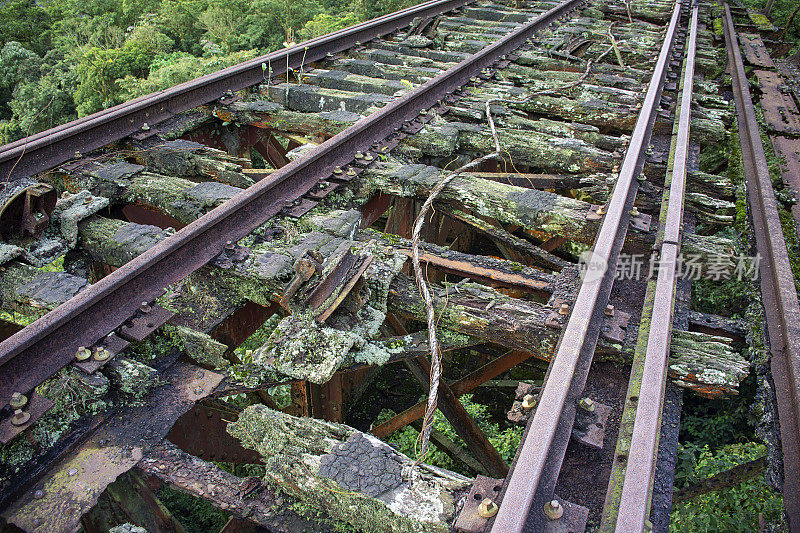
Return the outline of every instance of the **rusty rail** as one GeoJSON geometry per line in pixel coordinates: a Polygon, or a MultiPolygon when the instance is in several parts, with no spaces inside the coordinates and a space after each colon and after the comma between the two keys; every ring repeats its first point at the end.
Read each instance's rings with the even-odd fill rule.
{"type": "Polygon", "coordinates": [[[770,364],[775,386],[783,454],[784,478],[783,485],[784,503],[791,531],[800,531],[800,403],[798,397],[800,393],[800,307],[763,146],[730,8],[726,2],[724,19],[726,40],[735,102],[739,123],[740,139],[748,199],[751,210],[757,249],[762,258],[760,264],[761,286],[770,350],[770,364]]]}
{"type": "MultiPolygon", "coordinates": [[[[667,370],[677,282],[678,255],[680,246],[687,172],[698,16],[698,8],[696,4],[692,9],[680,107],[680,113],[664,228],[660,244],[658,276],[655,288],[655,302],[649,327],[646,352],[637,399],[635,403],[636,413],[624,481],[616,519],[616,532],[643,531],[650,514],[650,495],[655,474],[661,425],[661,416],[667,380],[667,370]]],[[[632,401],[630,392],[626,397],[632,401]]]]}
{"type": "Polygon", "coordinates": [[[552,498],[575,418],[577,401],[584,388],[600,331],[600,325],[613,283],[617,260],[625,239],[633,205],[638,188],[637,176],[641,171],[659,106],[682,6],[681,2],[676,2],[662,47],[605,216],[589,261],[587,271],[553,359],[548,370],[547,377],[558,375],[558,379],[547,379],[534,415],[528,424],[524,441],[502,490],[502,501],[490,531],[498,533],[541,531],[548,522],[543,506],[552,498]]]}
{"type": "Polygon", "coordinates": [[[385,35],[410,24],[416,18],[428,18],[463,6],[474,0],[431,0],[431,1],[352,26],[215,72],[159,92],[155,92],[0,147],[0,181],[29,176],[50,169],[75,157],[76,151],[84,154],[141,130],[144,124],[154,125],[182,112],[213,101],[227,94],[261,83],[270,75],[277,76],[357,45],[385,35]]]}
{"type": "Polygon", "coordinates": [[[435,104],[506,54],[521,46],[533,33],[547,26],[579,5],[583,0],[565,0],[477,53],[326,141],[302,158],[286,165],[227,202],[185,227],[0,344],[0,406],[6,409],[13,392],[27,392],[72,361],[78,346],[90,346],[134,315],[142,301],[152,301],[170,284],[184,278],[225,251],[225,243],[237,241],[279,212],[290,202],[303,195],[337,166],[343,166],[352,161],[356,151],[365,151],[375,142],[386,138],[423,110],[435,104]]]}

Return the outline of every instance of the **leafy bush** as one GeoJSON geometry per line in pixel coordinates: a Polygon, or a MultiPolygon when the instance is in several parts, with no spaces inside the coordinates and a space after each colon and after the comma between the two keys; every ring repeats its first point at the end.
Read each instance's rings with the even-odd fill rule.
{"type": "MultiPolygon", "coordinates": [[[[763,513],[766,520],[772,523],[780,522],[783,507],[781,495],[766,484],[763,474],[742,483],[700,496],[693,499],[675,504],[671,513],[670,532],[692,531],[697,532],[746,532],[759,530],[759,513],[763,513]]],[[[679,470],[692,473],[679,480],[683,486],[701,480],[738,465],[765,455],[766,447],[761,443],[750,442],[725,446],[713,453],[707,445],[700,447],[679,447],[679,470]]]]}
{"type": "MultiPolygon", "coordinates": [[[[511,463],[521,440],[523,428],[516,425],[502,430],[499,424],[491,420],[488,408],[484,405],[473,402],[472,395],[464,395],[460,399],[464,407],[492,444],[507,463],[511,463]]],[[[420,433],[412,427],[408,426],[388,437],[387,442],[394,446],[401,452],[412,458],[416,458],[418,451],[417,439],[420,433]]],[[[431,442],[428,448],[428,453],[423,460],[427,463],[467,475],[473,475],[459,462],[454,461],[440,450],[431,442]]],[[[465,448],[466,446],[449,423],[438,410],[434,417],[434,428],[456,443],[465,448]]],[[[376,421],[376,425],[392,417],[396,414],[390,410],[384,410],[376,421]]]]}

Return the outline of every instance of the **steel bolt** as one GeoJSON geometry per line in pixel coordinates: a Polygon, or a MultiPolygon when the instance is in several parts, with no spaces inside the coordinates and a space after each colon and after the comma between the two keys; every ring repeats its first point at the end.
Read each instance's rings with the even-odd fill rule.
{"type": "Polygon", "coordinates": [[[364,158],[364,154],[360,151],[357,151],[355,154],[355,159],[362,159],[364,158]]]}
{"type": "Polygon", "coordinates": [[[14,426],[21,426],[27,423],[30,419],[30,413],[26,412],[21,409],[16,409],[12,417],[11,421],[14,426]]]}
{"type": "Polygon", "coordinates": [[[148,131],[150,128],[148,123],[146,122],[145,121],[142,125],[141,129],[144,131],[148,131]]]}
{"type": "Polygon", "coordinates": [[[28,398],[24,395],[18,392],[13,392],[10,402],[10,406],[15,409],[19,409],[25,406],[28,402],[28,398]]]}
{"type": "Polygon", "coordinates": [[[349,176],[355,176],[356,174],[356,172],[354,168],[348,168],[347,172],[345,173],[349,176]]]}
{"type": "Polygon", "coordinates": [[[82,153],[78,150],[77,149],[74,153],[74,158],[79,159],[82,157],[82,153]]]}
{"type": "Polygon", "coordinates": [[[579,407],[584,410],[588,412],[594,412],[595,408],[594,401],[588,397],[584,397],[579,400],[579,407]]]}
{"type": "Polygon", "coordinates": [[[340,166],[336,166],[333,171],[334,174],[342,174],[343,172],[343,171],[340,166]]]}
{"type": "Polygon", "coordinates": [[[75,359],[80,362],[88,360],[92,355],[90,350],[84,346],[80,346],[76,352],[75,359]]]}
{"type": "Polygon", "coordinates": [[[364,155],[364,160],[367,161],[372,161],[374,160],[374,156],[372,154],[368,153],[364,155]]]}
{"type": "Polygon", "coordinates": [[[570,307],[567,303],[562,303],[558,311],[560,315],[567,315],[569,312],[570,307]]]}
{"type": "Polygon", "coordinates": [[[142,301],[140,305],[139,309],[142,313],[146,314],[150,313],[152,309],[148,302],[146,301],[142,301]]]}
{"type": "Polygon", "coordinates": [[[631,209],[630,214],[635,217],[638,216],[639,216],[640,213],[638,209],[635,206],[631,209]]]}
{"type": "Polygon", "coordinates": [[[63,199],[67,199],[71,197],[72,195],[69,191],[65,190],[61,195],[62,200],[63,199]]]}
{"type": "Polygon", "coordinates": [[[544,508],[544,512],[547,517],[551,520],[557,520],[561,518],[564,514],[564,510],[562,506],[558,500],[554,499],[545,504],[544,508]]]}
{"type": "Polygon", "coordinates": [[[490,518],[496,515],[498,510],[498,506],[494,501],[489,498],[485,498],[479,505],[478,509],[478,513],[481,517],[486,518],[490,518]]]}
{"type": "Polygon", "coordinates": [[[93,201],[93,197],[90,193],[84,200],[84,204],[86,204],[87,205],[92,203],[93,201]]]}
{"type": "Polygon", "coordinates": [[[419,115],[423,115],[423,116],[428,114],[428,110],[424,109],[423,109],[419,111],[419,115]]]}
{"type": "Polygon", "coordinates": [[[525,410],[530,410],[534,408],[536,404],[536,397],[531,394],[527,394],[523,397],[522,404],[522,408],[525,410]]]}
{"type": "Polygon", "coordinates": [[[605,315],[610,317],[614,316],[614,311],[615,313],[614,306],[609,304],[609,306],[608,304],[604,310],[604,313],[605,315]]]}
{"type": "Polygon", "coordinates": [[[112,354],[109,350],[101,347],[96,349],[93,356],[94,360],[100,362],[105,361],[111,358],[112,354]]]}
{"type": "Polygon", "coordinates": [[[36,490],[33,495],[34,499],[40,499],[44,498],[44,491],[40,489],[38,490],[36,490]]]}
{"type": "Polygon", "coordinates": [[[601,215],[605,214],[606,210],[606,207],[604,206],[600,206],[597,210],[597,214],[600,215],[601,215]]]}
{"type": "Polygon", "coordinates": [[[610,176],[606,178],[605,181],[607,185],[613,185],[616,181],[616,176],[610,176]]]}
{"type": "Polygon", "coordinates": [[[77,475],[78,471],[76,468],[72,468],[68,470],[68,475],[73,476],[77,475]]]}
{"type": "Polygon", "coordinates": [[[642,182],[646,180],[646,176],[644,174],[640,174],[637,176],[637,180],[642,182]]]}
{"type": "Polygon", "coordinates": [[[227,241],[224,247],[226,251],[231,251],[235,249],[235,244],[231,241],[227,241]]]}

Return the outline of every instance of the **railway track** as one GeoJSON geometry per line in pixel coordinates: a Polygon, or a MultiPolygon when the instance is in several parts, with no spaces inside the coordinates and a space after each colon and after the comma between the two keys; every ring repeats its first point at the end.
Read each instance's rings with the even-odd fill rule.
{"type": "MultiPolygon", "coordinates": [[[[677,430],[682,390],[714,399],[734,394],[751,368],[735,339],[745,336],[735,320],[691,311],[683,256],[693,255],[732,276],[738,243],[717,233],[732,222],[736,189],[721,173],[699,171],[697,162],[721,142],[733,113],[711,77],[717,66],[709,5],[665,2],[498,2],[434,1],[324,36],[0,148],[0,175],[6,178],[1,279],[5,339],[0,344],[4,520],[27,531],[105,530],[106,489],[115,478],[145,495],[140,476],[168,483],[233,513],[231,531],[250,521],[272,530],[390,527],[394,530],[522,531],[563,530],[665,530],[671,503],[677,430]],[[408,481],[413,462],[377,441],[422,418],[423,402],[363,431],[339,424],[381,366],[402,367],[427,390],[429,373],[424,304],[408,273],[412,221],[443,173],[491,152],[496,138],[502,155],[457,177],[445,187],[424,227],[422,250],[448,363],[439,406],[467,449],[434,434],[432,441],[477,478],[426,469],[421,481],[408,481]],[[510,467],[457,398],[517,366],[547,365],[542,387],[520,383],[508,420],[525,425],[523,440],[510,467]],[[209,461],[258,462],[264,457],[272,484],[235,478],[209,461]],[[236,349],[268,322],[278,327],[252,353],[236,349]],[[290,386],[290,404],[279,406],[268,391],[290,386]],[[243,411],[224,399],[243,394],[254,404],[243,411]],[[62,256],[64,272],[41,267],[62,256]]],[[[797,356],[796,297],[776,209],[766,198],[770,182],[729,12],[727,26],[742,145],[761,269],[783,450],[785,504],[790,526],[796,527],[797,356]]],[[[174,519],[134,513],[118,496],[112,505],[157,530],[175,529],[174,519]]]]}

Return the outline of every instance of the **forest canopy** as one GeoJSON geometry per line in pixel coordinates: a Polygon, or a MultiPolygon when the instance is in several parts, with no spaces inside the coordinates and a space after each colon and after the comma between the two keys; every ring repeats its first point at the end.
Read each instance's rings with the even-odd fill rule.
{"type": "Polygon", "coordinates": [[[379,2],[335,0],[0,0],[0,145],[92,113],[154,91],[160,90],[283,47],[286,42],[302,41],[416,4],[419,0],[383,0],[379,2]]]}

